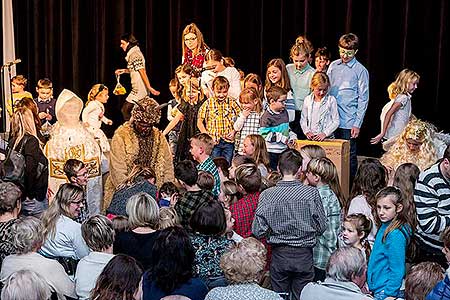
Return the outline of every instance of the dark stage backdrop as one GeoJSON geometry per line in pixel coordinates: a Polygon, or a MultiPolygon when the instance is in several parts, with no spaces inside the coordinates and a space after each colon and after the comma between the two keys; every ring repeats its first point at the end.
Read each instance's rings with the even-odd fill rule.
{"type": "MultiPolygon", "coordinates": [[[[378,148],[369,146],[369,137],[376,135],[380,127],[379,116],[381,109],[388,99],[386,88],[402,68],[411,68],[421,75],[420,84],[412,99],[413,113],[419,117],[433,122],[441,129],[450,131],[447,97],[450,80],[448,56],[449,50],[449,0],[424,1],[420,0],[334,0],[281,0],[275,1],[245,0],[82,0],[13,0],[17,57],[22,59],[17,72],[29,78],[29,90],[33,92],[38,78],[49,77],[54,81],[55,97],[64,88],[72,89],[85,100],[90,87],[97,82],[106,83],[112,91],[115,83],[114,69],[125,67],[124,53],[119,47],[120,37],[123,32],[133,32],[139,40],[146,59],[148,73],[153,86],[162,92],[157,101],[164,102],[169,99],[168,83],[181,59],[181,33],[184,27],[191,22],[195,22],[203,32],[207,44],[234,58],[238,67],[246,73],[255,72],[265,78],[266,64],[271,58],[280,57],[289,63],[289,50],[298,35],[306,34],[315,47],[327,46],[333,52],[333,59],[337,58],[337,40],[345,32],[355,32],[360,38],[360,49],[356,57],[368,68],[370,75],[370,100],[359,142],[361,155],[374,155],[378,148]]],[[[110,137],[121,120],[119,108],[124,99],[111,94],[106,112],[115,122],[114,128],[104,128],[110,137]]]]}

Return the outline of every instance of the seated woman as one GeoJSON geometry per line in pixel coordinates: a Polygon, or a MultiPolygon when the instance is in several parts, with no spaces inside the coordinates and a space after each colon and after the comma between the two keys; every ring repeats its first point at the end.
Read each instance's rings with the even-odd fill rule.
{"type": "Polygon", "coordinates": [[[135,165],[132,170],[127,179],[120,185],[119,185],[114,193],[110,206],[106,210],[107,214],[127,216],[126,209],[127,202],[129,198],[141,192],[147,193],[155,199],[156,199],[157,188],[155,185],[155,181],[156,177],[154,172],[151,168],[135,165]]]}
{"type": "Polygon", "coordinates": [[[47,300],[51,298],[51,293],[49,285],[35,272],[28,270],[21,270],[11,274],[6,280],[5,285],[2,290],[1,295],[1,299],[6,300],[47,300]],[[22,287],[28,287],[25,289],[22,287]]]}
{"type": "Polygon", "coordinates": [[[195,251],[194,270],[194,274],[202,278],[207,285],[209,289],[219,286],[226,286],[227,284],[223,272],[219,266],[222,255],[232,246],[233,242],[224,235],[226,231],[226,219],[224,209],[219,201],[211,199],[201,204],[193,214],[190,220],[190,226],[193,232],[190,236],[191,241],[195,251]]]}
{"type": "Polygon", "coordinates": [[[21,201],[22,193],[18,186],[10,182],[0,182],[0,252],[0,267],[4,258],[9,255],[15,253],[13,241],[14,234],[12,230],[13,225],[16,223],[21,207],[21,201]]]}
{"type": "Polygon", "coordinates": [[[391,170],[395,171],[397,167],[404,163],[413,163],[418,166],[421,171],[425,170],[443,156],[446,146],[449,142],[447,135],[436,132],[436,128],[431,124],[417,119],[411,119],[408,124],[394,144],[389,149],[386,153],[384,153],[380,160],[384,166],[391,170]]]}
{"type": "Polygon", "coordinates": [[[3,262],[0,276],[0,280],[3,282],[13,273],[18,271],[27,269],[36,272],[50,287],[52,291],[56,293],[59,299],[65,299],[66,296],[73,298],[77,297],[75,293],[74,284],[65,272],[63,267],[55,260],[46,258],[37,253],[44,240],[43,228],[40,220],[34,217],[27,217],[17,221],[13,228],[15,233],[14,240],[14,244],[17,254],[11,255],[5,258],[3,262]]]}
{"type": "Polygon", "coordinates": [[[152,251],[155,240],[158,236],[159,220],[159,208],[156,202],[156,200],[146,193],[139,193],[130,198],[126,206],[126,212],[128,216],[130,231],[122,232],[118,233],[114,245],[114,253],[119,254],[125,254],[134,258],[143,266],[144,270],[148,269],[151,265],[152,251]]]}
{"type": "Polygon", "coordinates": [[[89,254],[90,251],[82,237],[81,230],[81,225],[73,220],[78,217],[83,203],[83,191],[81,187],[68,183],[61,185],[50,206],[44,214],[43,219],[45,242],[39,252],[46,257],[57,259],[61,262],[67,262],[66,270],[70,275],[74,274],[76,266],[75,262],[89,254]]]}
{"type": "Polygon", "coordinates": [[[117,255],[109,261],[99,276],[97,280],[94,288],[90,295],[90,299],[107,300],[128,300],[141,299],[133,296],[138,294],[138,289],[142,274],[142,269],[134,258],[126,255],[117,255]]]}
{"type": "Polygon", "coordinates": [[[201,279],[193,277],[193,266],[195,254],[188,235],[184,229],[178,226],[163,229],[155,242],[152,253],[151,265],[148,271],[144,274],[142,282],[143,300],[158,300],[165,296],[174,295],[178,295],[185,296],[191,299],[203,300],[208,291],[206,286],[201,279]]]}
{"type": "Polygon", "coordinates": [[[261,287],[257,284],[264,272],[264,268],[266,264],[266,249],[262,243],[252,237],[248,237],[224,254],[221,259],[220,266],[224,272],[226,278],[230,284],[228,287],[218,287],[211,290],[207,295],[205,299],[210,300],[251,300],[255,299],[274,300],[279,300],[283,299],[277,293],[261,287]]]}

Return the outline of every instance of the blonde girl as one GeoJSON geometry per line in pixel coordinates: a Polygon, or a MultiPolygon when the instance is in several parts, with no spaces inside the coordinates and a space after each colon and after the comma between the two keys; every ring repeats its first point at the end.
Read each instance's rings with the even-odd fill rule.
{"type": "Polygon", "coordinates": [[[195,23],[191,23],[184,28],[182,35],[182,64],[191,66],[198,74],[196,76],[198,77],[203,66],[205,56],[209,49],[204,40],[202,33],[195,23]]]}
{"type": "Polygon", "coordinates": [[[244,140],[248,135],[253,134],[258,134],[260,126],[260,119],[262,112],[262,104],[257,91],[253,87],[243,89],[239,97],[240,105],[242,109],[237,118],[233,126],[234,130],[238,135],[239,137],[237,141],[237,152],[242,155],[244,146],[243,144],[244,140]]]}
{"type": "Polygon", "coordinates": [[[380,225],[368,264],[367,279],[369,288],[374,294],[374,299],[385,299],[386,297],[403,298],[404,291],[401,291],[402,282],[405,276],[406,252],[409,242],[414,230],[411,220],[414,215],[412,211],[406,209],[400,189],[390,186],[379,191],[376,196],[377,223],[380,225]]]}
{"type": "Polygon", "coordinates": [[[244,79],[244,88],[248,88],[252,87],[253,88],[257,91],[260,101],[262,101],[263,97],[264,89],[263,91],[263,86],[261,78],[258,74],[252,73],[250,73],[246,75],[244,79]]]}
{"type": "Polygon", "coordinates": [[[303,36],[301,35],[296,38],[295,44],[303,44],[307,53],[309,57],[309,65],[310,63],[311,65],[313,56],[312,55],[314,51],[314,48],[312,43],[308,40],[306,36],[303,36]]]}
{"type": "Polygon", "coordinates": [[[393,180],[393,186],[398,187],[402,192],[403,197],[404,201],[404,206],[407,211],[411,211],[413,213],[413,217],[411,218],[412,228],[416,228],[417,226],[416,210],[414,200],[414,192],[415,184],[419,176],[420,172],[419,168],[415,164],[411,163],[405,163],[400,165],[395,172],[393,180]]]}
{"type": "Polygon", "coordinates": [[[91,89],[88,94],[88,99],[82,113],[82,119],[83,123],[87,126],[88,131],[92,133],[99,142],[101,149],[104,154],[110,152],[110,146],[107,137],[101,129],[101,124],[112,125],[112,121],[105,116],[105,109],[103,105],[107,103],[109,97],[108,93],[108,89],[105,85],[101,84],[95,84],[91,89]]]}
{"type": "Polygon", "coordinates": [[[371,139],[371,143],[375,144],[383,140],[391,140],[384,144],[388,147],[384,147],[389,149],[389,144],[393,144],[393,139],[400,135],[410,119],[412,113],[411,102],[411,95],[416,89],[420,79],[420,76],[415,72],[408,69],[404,69],[397,75],[396,80],[392,83],[388,89],[391,101],[383,108],[381,115],[381,120],[382,126],[381,131],[378,135],[371,139]]]}
{"type": "Polygon", "coordinates": [[[265,111],[268,107],[267,95],[267,91],[273,86],[277,86],[282,88],[287,91],[286,108],[289,115],[289,120],[290,122],[294,121],[295,115],[295,108],[294,97],[291,88],[290,80],[288,75],[284,61],[280,58],[275,58],[268,62],[267,68],[264,89],[263,108],[265,111]]]}
{"type": "Polygon", "coordinates": [[[299,136],[301,132],[301,128],[299,125],[302,109],[305,97],[310,94],[311,90],[310,87],[311,79],[315,72],[314,68],[310,66],[309,61],[311,56],[305,43],[303,41],[294,44],[291,48],[290,53],[290,58],[293,62],[287,65],[286,67],[294,97],[295,109],[295,119],[291,126],[292,130],[299,136]]]}
{"type": "Polygon", "coordinates": [[[213,87],[212,83],[215,77],[221,76],[225,77],[228,81],[230,85],[228,92],[228,96],[236,100],[238,99],[241,91],[240,76],[239,72],[235,67],[231,66],[225,61],[223,56],[220,51],[215,49],[211,49],[205,56],[205,65],[207,70],[202,73],[201,82],[203,91],[208,98],[214,96],[213,87]]]}
{"type": "Polygon", "coordinates": [[[316,72],[311,79],[311,89],[313,92],[306,97],[304,103],[301,113],[301,117],[300,124],[304,134],[309,140],[322,141],[326,138],[334,138],[333,132],[339,127],[339,117],[336,99],[334,96],[328,94],[330,83],[328,76],[322,72],[316,72]]]}
{"type": "Polygon", "coordinates": [[[236,203],[241,197],[242,199],[242,195],[236,182],[231,180],[228,180],[221,183],[221,191],[218,198],[225,208],[229,208],[232,204],[236,203]]]}
{"type": "Polygon", "coordinates": [[[372,229],[372,222],[363,214],[358,213],[356,214],[351,214],[345,217],[342,227],[341,235],[340,237],[344,246],[353,247],[359,249],[367,260],[370,257],[371,247],[367,239],[368,236],[372,229]]]}
{"type": "Polygon", "coordinates": [[[341,224],[341,207],[345,205],[345,199],[342,193],[336,168],[332,161],[327,158],[319,158],[310,160],[308,165],[306,175],[309,185],[317,187],[322,203],[325,212],[327,216],[327,227],[323,233],[317,237],[317,243],[313,250],[313,257],[316,280],[324,280],[326,274],[325,270],[330,256],[337,248],[338,236],[341,224]]]}
{"type": "Polygon", "coordinates": [[[246,155],[252,158],[260,171],[262,177],[266,177],[268,175],[269,165],[269,155],[267,151],[266,143],[264,139],[261,135],[257,134],[250,134],[244,139],[243,146],[243,155],[246,155]]]}
{"type": "Polygon", "coordinates": [[[159,219],[160,217],[159,228],[161,230],[166,229],[166,228],[175,226],[180,225],[180,221],[178,215],[176,211],[173,207],[161,207],[160,210],[159,219]]]}

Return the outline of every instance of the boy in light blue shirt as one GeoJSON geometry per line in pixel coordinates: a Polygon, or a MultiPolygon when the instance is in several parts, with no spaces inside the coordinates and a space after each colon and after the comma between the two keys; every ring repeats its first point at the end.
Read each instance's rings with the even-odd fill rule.
{"type": "Polygon", "coordinates": [[[361,127],[367,107],[369,98],[369,75],[367,70],[361,63],[356,60],[355,55],[358,51],[359,41],[358,37],[352,33],[342,35],[338,42],[340,59],[336,60],[331,63],[327,73],[330,79],[330,94],[336,98],[337,102],[340,121],[339,127],[335,132],[335,138],[350,140],[350,182],[353,178],[357,169],[357,158],[356,139],[359,135],[361,127]]]}

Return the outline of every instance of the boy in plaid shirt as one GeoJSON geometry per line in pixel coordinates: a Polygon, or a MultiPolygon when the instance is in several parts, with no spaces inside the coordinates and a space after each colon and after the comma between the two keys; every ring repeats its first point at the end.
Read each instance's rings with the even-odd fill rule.
{"type": "Polygon", "coordinates": [[[228,96],[228,90],[230,85],[227,79],[222,76],[217,76],[213,81],[213,86],[214,96],[205,101],[201,107],[198,114],[197,125],[201,133],[208,133],[213,139],[215,145],[211,154],[212,158],[219,157],[225,157],[230,164],[234,153],[234,144],[235,132],[233,126],[241,110],[237,102],[232,98],[228,96]]]}

